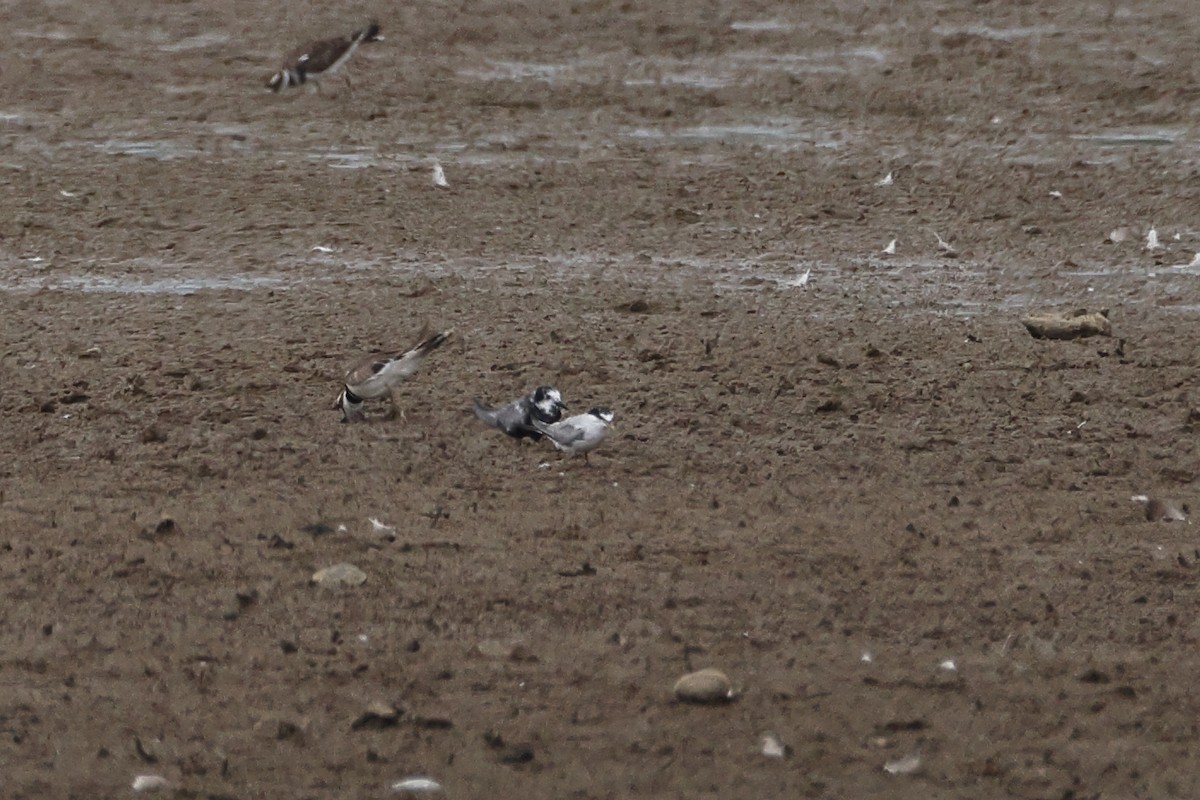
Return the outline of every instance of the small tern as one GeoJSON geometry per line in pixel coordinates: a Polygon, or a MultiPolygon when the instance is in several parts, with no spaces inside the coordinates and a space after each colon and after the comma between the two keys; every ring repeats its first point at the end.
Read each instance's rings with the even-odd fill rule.
{"type": "Polygon", "coordinates": [[[558,450],[572,455],[583,453],[585,463],[588,463],[588,453],[602,443],[613,426],[614,413],[606,407],[594,407],[585,414],[575,415],[555,423],[546,424],[534,418],[533,426],[550,440],[558,450]]]}
{"type": "Polygon", "coordinates": [[[497,429],[514,438],[529,438],[535,440],[541,439],[543,434],[535,427],[535,421],[545,424],[553,424],[561,420],[561,411],[568,406],[563,400],[558,389],[548,385],[542,385],[527,394],[501,407],[492,407],[481,404],[478,400],[473,401],[473,409],[476,416],[486,424],[497,429]]]}

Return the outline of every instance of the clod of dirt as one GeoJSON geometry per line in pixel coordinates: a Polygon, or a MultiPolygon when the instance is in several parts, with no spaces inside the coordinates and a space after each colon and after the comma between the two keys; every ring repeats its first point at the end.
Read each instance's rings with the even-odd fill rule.
{"type": "Polygon", "coordinates": [[[268,547],[275,549],[294,549],[294,544],[276,533],[277,534],[272,534],[268,540],[268,547]]]}
{"type": "Polygon", "coordinates": [[[627,313],[640,314],[647,314],[656,312],[660,308],[660,304],[648,301],[642,297],[627,303],[620,304],[614,307],[616,311],[627,313]]]}
{"type": "Polygon", "coordinates": [[[142,431],[140,438],[141,442],[146,444],[155,443],[165,443],[168,439],[166,432],[154,425],[151,426],[142,431]]]}
{"type": "Polygon", "coordinates": [[[404,712],[392,704],[380,702],[373,702],[351,725],[351,730],[378,730],[396,726],[404,712]]]}
{"type": "Polygon", "coordinates": [[[303,732],[302,727],[296,723],[286,720],[279,720],[276,727],[274,738],[279,741],[293,740],[299,738],[303,732]]]}
{"type": "Polygon", "coordinates": [[[531,662],[537,662],[537,658],[523,642],[507,642],[499,640],[486,640],[475,645],[472,652],[487,658],[531,662]]]}
{"type": "Polygon", "coordinates": [[[326,587],[354,587],[363,584],[367,579],[366,573],[352,564],[346,563],[340,563],[322,569],[313,574],[311,581],[314,584],[326,587]]]}
{"type": "Polygon", "coordinates": [[[732,684],[724,672],[714,668],[707,668],[699,671],[687,674],[678,679],[673,688],[673,694],[678,700],[689,703],[708,704],[726,702],[733,698],[732,684]]]}
{"type": "Polygon", "coordinates": [[[1049,312],[1024,316],[1020,320],[1032,337],[1039,339],[1069,340],[1099,335],[1112,336],[1111,324],[1107,316],[1107,308],[1097,312],[1091,312],[1081,309],[1065,314],[1049,312]]]}
{"type": "Polygon", "coordinates": [[[510,744],[505,741],[500,734],[493,731],[488,731],[483,736],[485,742],[492,750],[496,751],[498,762],[505,764],[514,765],[527,763],[533,760],[534,754],[531,746],[523,743],[510,744]]]}
{"type": "Polygon", "coordinates": [[[140,737],[135,737],[134,742],[135,752],[142,761],[146,763],[153,764],[158,762],[158,758],[151,750],[146,747],[140,737]]]}
{"type": "Polygon", "coordinates": [[[181,529],[172,517],[162,517],[154,526],[144,528],[140,534],[140,538],[152,541],[159,538],[179,534],[181,529]]]}

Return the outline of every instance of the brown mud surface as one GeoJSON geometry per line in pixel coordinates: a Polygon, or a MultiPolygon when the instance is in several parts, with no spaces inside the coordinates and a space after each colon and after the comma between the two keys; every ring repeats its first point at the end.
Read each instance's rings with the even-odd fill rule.
{"type": "Polygon", "coordinates": [[[586,0],[398,5],[15,0],[0,7],[10,46],[0,58],[0,294],[5,458],[0,483],[0,796],[123,798],[137,774],[162,774],[180,797],[378,798],[405,775],[435,776],[449,797],[612,798],[1197,797],[1198,540],[1189,523],[1147,523],[1131,494],[1195,500],[1198,272],[1185,267],[1197,249],[1200,91],[1194,2],[653,3],[586,0]],[[609,404],[620,427],[588,465],[482,428],[465,409],[471,396],[503,401],[544,381],[559,385],[574,410],[609,404]],[[423,326],[456,332],[405,387],[405,419],[341,426],[332,407],[343,368],[365,351],[407,347],[423,326]],[[263,92],[281,55],[314,35],[348,30],[374,14],[386,34],[319,91],[263,92]],[[1028,311],[1108,308],[1114,335],[1075,342],[1033,340],[1018,321],[1028,311]],[[680,674],[713,665],[729,673],[737,698],[716,708],[674,704],[669,691],[680,674]],[[339,591],[309,584],[313,571],[342,561],[362,568],[366,583],[339,591]],[[791,748],[782,760],[759,753],[768,732],[791,748]],[[404,713],[353,724],[380,702],[404,713]],[[433,158],[444,164],[451,189],[432,187],[433,158]],[[905,775],[884,768],[914,754],[920,765],[905,775]]]}

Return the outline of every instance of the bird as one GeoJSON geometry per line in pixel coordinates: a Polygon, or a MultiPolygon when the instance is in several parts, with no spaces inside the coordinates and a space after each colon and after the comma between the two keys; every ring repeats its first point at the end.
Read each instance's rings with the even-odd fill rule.
{"type": "Polygon", "coordinates": [[[543,385],[501,407],[493,407],[484,405],[477,400],[472,401],[475,415],[486,424],[499,430],[516,439],[529,438],[535,441],[540,440],[543,435],[534,425],[535,420],[547,424],[557,423],[561,418],[562,410],[568,407],[562,399],[560,391],[553,386],[543,385]]]}
{"type": "Polygon", "coordinates": [[[606,407],[593,407],[585,414],[576,415],[551,424],[544,423],[537,419],[533,419],[533,426],[550,440],[558,450],[574,455],[580,453],[584,454],[584,461],[588,464],[588,453],[602,443],[613,426],[614,413],[606,407]]]}
{"type": "Polygon", "coordinates": [[[379,35],[380,25],[372,20],[366,27],[357,30],[345,37],[338,37],[312,42],[301,47],[289,54],[282,68],[268,80],[267,89],[277,92],[292,86],[300,86],[313,79],[315,84],[317,79],[333,73],[345,63],[362,43],[382,41],[383,37],[379,35]]]}
{"type": "Polygon", "coordinates": [[[394,418],[398,412],[396,391],[399,385],[414,373],[429,353],[441,346],[450,336],[453,331],[446,331],[424,339],[407,351],[397,355],[375,354],[356,362],[346,374],[343,388],[336,401],[334,408],[343,412],[342,422],[350,422],[364,417],[365,400],[390,396],[392,406],[387,417],[394,418]]]}

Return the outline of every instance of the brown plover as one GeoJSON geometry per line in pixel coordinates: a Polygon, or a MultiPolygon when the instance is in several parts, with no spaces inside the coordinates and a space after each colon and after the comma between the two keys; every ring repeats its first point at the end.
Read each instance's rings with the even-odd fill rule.
{"type": "Polygon", "coordinates": [[[353,365],[346,374],[343,389],[336,400],[335,409],[342,410],[344,423],[363,418],[365,400],[389,396],[392,404],[388,416],[393,419],[399,411],[397,392],[398,386],[414,373],[429,353],[441,346],[452,335],[450,330],[423,340],[406,352],[396,355],[378,354],[367,357],[353,365]]]}
{"type": "Polygon", "coordinates": [[[298,48],[289,55],[280,71],[271,77],[267,84],[268,88],[277,92],[292,86],[302,85],[311,80],[316,85],[317,79],[330,75],[344,65],[361,43],[381,41],[383,37],[379,35],[380,27],[375,21],[356,31],[347,36],[315,41],[298,48]]]}

